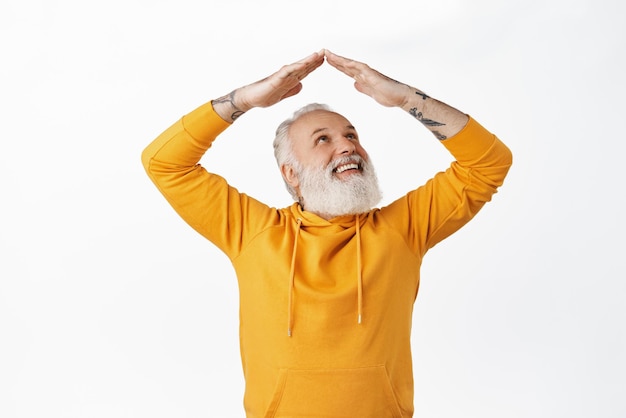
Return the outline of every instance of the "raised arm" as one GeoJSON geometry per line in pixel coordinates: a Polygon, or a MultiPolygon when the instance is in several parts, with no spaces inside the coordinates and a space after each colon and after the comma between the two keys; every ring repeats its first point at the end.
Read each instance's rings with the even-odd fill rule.
{"type": "Polygon", "coordinates": [[[469,119],[467,115],[444,103],[430,97],[417,88],[398,82],[371,68],[367,64],[339,56],[325,49],[328,63],[355,80],[354,86],[358,91],[371,97],[383,106],[392,107],[400,107],[409,113],[423,124],[440,140],[446,139],[455,135],[466,125],[469,119]]]}
{"type": "Polygon", "coordinates": [[[184,116],[167,129],[146,147],[142,155],[142,160],[148,175],[171,205],[187,223],[231,256],[235,256],[245,241],[247,233],[251,234],[271,215],[265,206],[241,194],[218,175],[209,172],[198,163],[220,133],[242,114],[254,107],[267,107],[297,93],[302,89],[301,80],[325,61],[323,53],[316,53],[293,64],[286,65],[273,74],[259,81],[237,89],[225,96],[204,104],[184,116]],[[251,216],[244,232],[242,222],[234,221],[245,216],[251,216]],[[250,215],[252,205],[256,208],[254,215],[250,215]]]}
{"type": "Polygon", "coordinates": [[[510,150],[496,137],[467,115],[452,107],[430,97],[417,88],[398,82],[359,62],[325,51],[328,63],[355,80],[354,86],[358,91],[371,97],[383,106],[402,108],[418,120],[436,136],[455,158],[447,170],[437,174],[425,184],[381,210],[381,214],[388,223],[403,231],[410,230],[413,234],[409,242],[415,252],[421,254],[463,226],[488,202],[503,182],[512,162],[510,150]],[[413,213],[420,216],[407,216],[413,213]]]}

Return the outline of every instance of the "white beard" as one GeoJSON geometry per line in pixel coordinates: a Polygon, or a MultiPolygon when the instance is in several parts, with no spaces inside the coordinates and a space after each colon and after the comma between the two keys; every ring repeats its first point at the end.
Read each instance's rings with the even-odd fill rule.
{"type": "Polygon", "coordinates": [[[371,163],[356,155],[348,157],[342,157],[332,162],[325,167],[311,168],[303,167],[299,164],[294,165],[300,182],[301,204],[305,210],[315,213],[327,219],[344,215],[364,213],[369,211],[380,202],[382,196],[375,171],[371,163]],[[360,173],[355,173],[343,180],[338,178],[334,173],[334,168],[347,162],[357,162],[362,169],[360,173]]]}

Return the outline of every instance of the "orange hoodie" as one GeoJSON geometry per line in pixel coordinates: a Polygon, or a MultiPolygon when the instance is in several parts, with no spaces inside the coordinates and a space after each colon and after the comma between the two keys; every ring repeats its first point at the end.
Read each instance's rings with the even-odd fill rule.
{"type": "Polygon", "coordinates": [[[502,183],[511,164],[511,154],[506,146],[472,119],[459,134],[442,142],[456,158],[447,171],[438,174],[424,185],[387,206],[361,215],[343,216],[328,221],[301,209],[297,202],[287,208],[275,209],[239,192],[219,176],[206,171],[198,162],[214,140],[229,124],[220,118],[207,103],[184,117],[164,132],[143,151],[143,163],[151,179],[181,217],[228,256],[236,270],[240,293],[240,348],[246,387],[244,401],[247,417],[357,417],[362,418],[411,417],[413,413],[413,377],[410,342],[413,305],[418,291],[420,265],[427,250],[468,222],[491,197],[502,183]]]}

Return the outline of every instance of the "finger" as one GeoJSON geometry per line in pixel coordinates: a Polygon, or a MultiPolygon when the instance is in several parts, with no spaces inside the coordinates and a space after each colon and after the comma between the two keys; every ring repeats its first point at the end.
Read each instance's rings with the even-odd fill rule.
{"type": "Polygon", "coordinates": [[[303,59],[292,64],[287,65],[283,66],[279,72],[280,74],[279,78],[287,78],[292,77],[301,80],[309,74],[314,70],[323,64],[324,60],[324,55],[319,53],[315,53],[303,59]]]}
{"type": "Polygon", "coordinates": [[[328,63],[332,66],[350,77],[354,78],[357,74],[361,73],[366,65],[357,61],[352,60],[338,55],[326,50],[326,55],[328,63]]]}
{"type": "Polygon", "coordinates": [[[309,73],[324,63],[324,55],[320,52],[316,52],[305,58],[292,64],[287,66],[291,72],[298,72],[309,73]]]}
{"type": "Polygon", "coordinates": [[[324,61],[323,56],[321,59],[312,63],[306,67],[300,72],[299,71],[297,75],[300,80],[301,80],[322,65],[324,61]]]}
{"type": "Polygon", "coordinates": [[[339,60],[346,60],[348,59],[344,57],[334,53],[331,51],[325,48],[324,53],[328,60],[336,61],[339,60]]]}
{"type": "Polygon", "coordinates": [[[334,66],[346,67],[348,64],[355,61],[342,56],[336,54],[328,50],[325,50],[325,54],[329,63],[334,66]]]}
{"type": "Polygon", "coordinates": [[[302,62],[303,66],[304,64],[303,71],[306,75],[311,72],[323,64],[325,58],[323,53],[319,52],[313,54],[302,62]]]}

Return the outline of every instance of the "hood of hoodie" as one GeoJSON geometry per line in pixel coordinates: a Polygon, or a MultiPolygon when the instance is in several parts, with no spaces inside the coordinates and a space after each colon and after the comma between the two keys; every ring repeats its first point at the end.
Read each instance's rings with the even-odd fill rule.
{"type": "Polygon", "coordinates": [[[338,230],[354,227],[357,219],[363,222],[371,213],[378,209],[373,209],[369,212],[365,213],[344,215],[327,220],[319,216],[314,213],[303,210],[299,203],[294,203],[288,208],[294,219],[301,219],[303,228],[304,227],[320,228],[319,233],[323,234],[327,233],[330,234],[334,233],[338,230]]]}
{"type": "Polygon", "coordinates": [[[295,298],[294,296],[296,281],[295,267],[297,262],[299,237],[301,229],[312,229],[315,233],[320,235],[333,234],[350,228],[354,228],[356,237],[356,251],[354,255],[354,261],[356,268],[355,284],[357,303],[356,324],[361,324],[363,313],[363,288],[362,265],[361,239],[360,232],[362,222],[369,214],[364,214],[344,215],[327,220],[311,212],[305,211],[297,202],[290,207],[291,213],[296,221],[294,226],[295,230],[295,236],[291,258],[288,291],[288,303],[287,334],[290,338],[293,332],[294,322],[295,298]]]}

